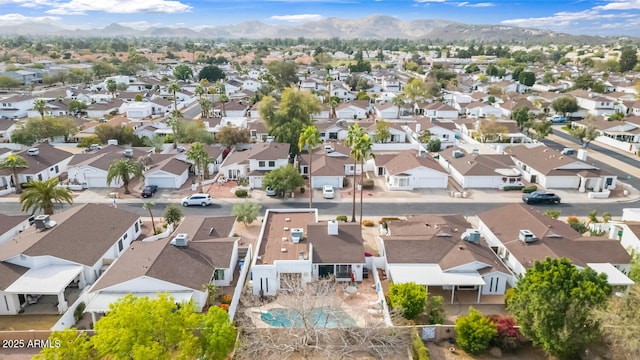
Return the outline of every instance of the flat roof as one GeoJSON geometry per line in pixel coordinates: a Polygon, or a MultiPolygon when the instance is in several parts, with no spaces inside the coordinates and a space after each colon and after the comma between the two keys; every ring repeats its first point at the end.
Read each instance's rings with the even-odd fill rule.
{"type": "Polygon", "coordinates": [[[480,274],[460,273],[453,273],[443,272],[439,266],[419,265],[389,265],[390,276],[394,283],[404,283],[413,282],[420,285],[431,286],[467,286],[486,285],[480,274]]]}
{"type": "MultiPolygon", "coordinates": [[[[89,303],[85,309],[86,312],[102,312],[102,313],[110,311],[110,304],[114,303],[126,295],[126,293],[98,293],[89,303]]],[[[169,295],[174,298],[176,303],[189,302],[193,296],[193,292],[169,292],[169,295]]],[[[134,297],[146,297],[152,300],[157,298],[159,293],[143,292],[131,293],[134,297]]]]}
{"type": "Polygon", "coordinates": [[[31,269],[26,272],[4,291],[10,293],[31,294],[57,294],[64,290],[78,275],[82,271],[83,267],[79,265],[50,265],[48,266],[31,269]]]}
{"type": "Polygon", "coordinates": [[[272,264],[278,260],[298,260],[301,253],[308,258],[310,249],[310,242],[308,238],[307,224],[316,224],[316,218],[317,214],[316,209],[289,211],[270,210],[264,222],[261,242],[256,263],[257,265],[266,264],[272,264]],[[296,228],[303,228],[303,238],[298,244],[291,242],[291,229],[296,228]]]}

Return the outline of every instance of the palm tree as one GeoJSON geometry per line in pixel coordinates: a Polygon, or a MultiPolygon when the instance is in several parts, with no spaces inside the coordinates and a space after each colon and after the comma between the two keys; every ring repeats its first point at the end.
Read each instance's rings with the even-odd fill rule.
{"type": "Polygon", "coordinates": [[[222,105],[222,116],[225,117],[226,117],[226,115],[225,104],[230,101],[227,95],[223,93],[224,94],[221,94],[219,99],[222,105]]]}
{"type": "Polygon", "coordinates": [[[321,140],[319,131],[314,125],[310,125],[299,135],[298,148],[301,150],[306,144],[309,157],[308,164],[309,186],[309,208],[312,208],[313,204],[312,169],[312,157],[313,149],[318,146],[321,140]]]}
{"type": "Polygon", "coordinates": [[[173,143],[173,148],[176,149],[181,129],[181,121],[180,121],[182,114],[180,111],[174,110],[170,112],[170,117],[167,121],[167,124],[171,127],[172,131],[173,143]]]}
{"type": "Polygon", "coordinates": [[[209,156],[204,147],[201,143],[195,142],[197,143],[193,143],[191,147],[187,153],[187,159],[193,161],[196,169],[197,178],[201,180],[198,183],[198,192],[202,193],[203,191],[202,183],[206,165],[209,161],[209,156]]]}
{"type": "Polygon", "coordinates": [[[143,203],[143,208],[148,211],[151,218],[152,224],[152,226],[154,234],[156,234],[156,228],[154,218],[152,211],[152,207],[153,208],[155,204],[151,201],[147,201],[143,203]]]}
{"type": "Polygon", "coordinates": [[[397,116],[396,118],[400,119],[400,115],[401,105],[402,107],[405,103],[404,98],[400,96],[396,96],[392,99],[392,103],[396,106],[397,106],[397,116]]]}
{"type": "Polygon", "coordinates": [[[125,194],[131,194],[128,187],[130,182],[131,181],[139,177],[144,177],[143,172],[143,167],[140,163],[136,162],[131,159],[118,159],[111,162],[108,169],[106,181],[107,179],[107,185],[109,185],[115,181],[122,181],[125,190],[125,194]]]}
{"type": "Polygon", "coordinates": [[[27,162],[24,158],[19,155],[9,155],[7,158],[0,162],[0,169],[11,169],[13,173],[13,178],[12,178],[14,185],[16,194],[20,194],[22,191],[19,183],[18,176],[18,168],[27,168],[28,166],[27,162]]]}
{"type": "Polygon", "coordinates": [[[41,98],[39,98],[34,100],[34,108],[41,116],[42,121],[44,121],[44,115],[46,107],[47,102],[43,99],[41,98]]]}
{"type": "Polygon", "coordinates": [[[199,97],[199,100],[202,100],[203,94],[204,96],[207,92],[205,88],[199,84],[195,86],[194,93],[194,94],[199,97]]]}
{"type": "Polygon", "coordinates": [[[355,157],[361,162],[361,173],[360,200],[360,222],[362,225],[363,209],[363,205],[364,165],[365,161],[371,158],[376,158],[372,151],[373,143],[372,139],[365,133],[360,137],[355,145],[356,150],[357,149],[355,157]]]}
{"type": "Polygon", "coordinates": [[[179,85],[177,81],[174,81],[170,83],[167,89],[167,91],[171,92],[173,94],[174,106],[174,110],[177,111],[177,101],[176,92],[180,91],[181,90],[179,85]]]}
{"type": "Polygon", "coordinates": [[[329,102],[329,103],[331,110],[330,118],[335,118],[337,117],[336,112],[336,108],[339,104],[339,101],[334,97],[330,97],[329,102]]]}
{"type": "Polygon", "coordinates": [[[198,101],[201,107],[201,118],[208,118],[209,116],[210,111],[211,107],[211,100],[207,98],[202,98],[198,101]]]}
{"type": "Polygon", "coordinates": [[[67,188],[58,186],[59,182],[57,177],[54,177],[47,180],[41,181],[31,181],[27,183],[24,193],[21,194],[20,198],[20,202],[22,205],[22,211],[34,213],[39,210],[48,215],[52,215],[54,212],[54,202],[61,204],[65,202],[72,204],[73,200],[72,192],[67,188]]]}
{"type": "Polygon", "coordinates": [[[349,126],[347,136],[345,140],[345,145],[352,148],[351,154],[354,158],[353,171],[353,198],[352,215],[351,222],[356,222],[355,218],[356,190],[356,174],[357,160],[355,157],[355,145],[360,137],[365,133],[358,123],[349,126]]]}

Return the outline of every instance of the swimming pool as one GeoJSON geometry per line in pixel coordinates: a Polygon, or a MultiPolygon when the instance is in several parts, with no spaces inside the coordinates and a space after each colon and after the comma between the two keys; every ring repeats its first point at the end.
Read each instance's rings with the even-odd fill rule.
{"type": "MultiPolygon", "coordinates": [[[[310,313],[310,321],[314,327],[333,328],[338,328],[355,327],[356,323],[343,309],[332,309],[328,311],[324,308],[313,308],[310,313]]],[[[304,326],[303,316],[296,310],[283,308],[274,308],[261,313],[261,320],[270,325],[276,327],[300,327],[304,326]]]]}

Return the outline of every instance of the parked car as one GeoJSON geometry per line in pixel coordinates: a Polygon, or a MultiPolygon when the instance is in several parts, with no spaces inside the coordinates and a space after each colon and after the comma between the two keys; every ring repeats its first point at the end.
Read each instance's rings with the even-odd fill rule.
{"type": "Polygon", "coordinates": [[[549,193],[540,191],[535,191],[529,194],[523,194],[522,199],[526,204],[537,204],[541,203],[554,204],[559,204],[561,201],[560,197],[553,193],[549,193]]]}
{"type": "Polygon", "coordinates": [[[142,191],[142,192],[141,196],[144,198],[152,197],[154,195],[158,188],[158,186],[154,185],[146,185],[142,191]]]}
{"type": "Polygon", "coordinates": [[[323,188],[323,198],[328,199],[333,199],[335,196],[335,192],[333,186],[329,185],[324,185],[323,188]]]}
{"type": "Polygon", "coordinates": [[[564,148],[561,152],[562,155],[572,156],[577,154],[577,150],[570,148],[564,148]]]}
{"type": "Polygon", "coordinates": [[[569,120],[565,117],[563,117],[556,115],[549,118],[547,119],[553,123],[564,123],[568,121],[569,120]]]}
{"type": "Polygon", "coordinates": [[[275,196],[277,195],[277,191],[276,190],[269,187],[268,186],[265,190],[266,195],[269,196],[275,196]]]}
{"type": "Polygon", "coordinates": [[[207,206],[212,204],[212,199],[210,194],[198,193],[185,197],[181,200],[182,205],[186,207],[189,206],[193,205],[200,206],[207,206]]]}

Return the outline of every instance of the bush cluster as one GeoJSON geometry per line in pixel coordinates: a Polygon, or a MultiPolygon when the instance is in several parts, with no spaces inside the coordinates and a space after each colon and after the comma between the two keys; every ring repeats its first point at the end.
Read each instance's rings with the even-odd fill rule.
{"type": "Polygon", "coordinates": [[[235,196],[241,198],[247,197],[248,194],[246,190],[242,189],[239,189],[235,191],[235,196]]]}
{"type": "Polygon", "coordinates": [[[224,304],[231,304],[232,300],[232,295],[226,294],[224,295],[223,295],[221,303],[224,304]]]}
{"type": "Polygon", "coordinates": [[[414,360],[429,360],[429,351],[420,337],[417,333],[413,335],[412,348],[412,356],[414,360]]]}
{"type": "Polygon", "coordinates": [[[336,217],[336,221],[348,222],[346,221],[348,221],[348,217],[345,215],[341,215],[336,217]]]}
{"type": "Polygon", "coordinates": [[[365,189],[373,189],[374,187],[374,180],[372,179],[363,179],[361,182],[362,188],[365,189]]]}
{"type": "Polygon", "coordinates": [[[363,220],[362,223],[363,226],[368,227],[373,227],[374,225],[374,221],[370,220],[363,220]]]}
{"type": "Polygon", "coordinates": [[[524,190],[525,186],[523,185],[513,185],[509,186],[504,186],[503,189],[505,191],[511,191],[515,190],[517,191],[524,190]]]}
{"type": "Polygon", "coordinates": [[[529,185],[531,186],[527,186],[523,188],[522,187],[522,192],[525,193],[531,193],[537,190],[537,186],[535,185],[529,185]]]}

